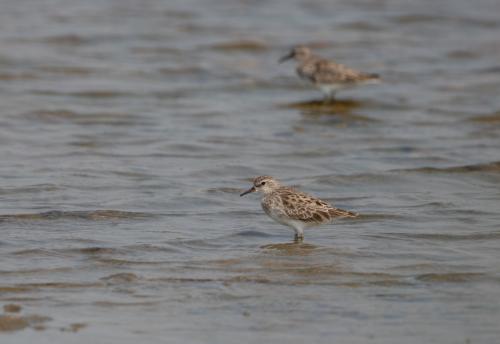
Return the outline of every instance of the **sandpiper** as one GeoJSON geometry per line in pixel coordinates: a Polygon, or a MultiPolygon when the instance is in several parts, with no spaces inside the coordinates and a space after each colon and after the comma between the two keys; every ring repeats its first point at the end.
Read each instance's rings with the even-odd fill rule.
{"type": "Polygon", "coordinates": [[[299,63],[296,69],[297,74],[303,79],[308,80],[322,91],[325,96],[324,101],[329,102],[334,101],[335,94],[338,90],[355,87],[359,85],[374,83],[379,83],[380,77],[376,74],[370,74],[355,70],[332,61],[313,54],[309,48],[304,46],[296,46],[287,54],[279,59],[280,63],[293,58],[299,63]]]}
{"type": "Polygon", "coordinates": [[[282,186],[277,180],[270,176],[259,176],[254,179],[252,187],[240,195],[241,196],[254,192],[263,192],[263,197],[261,200],[261,205],[266,214],[276,221],[294,229],[295,233],[295,241],[302,241],[304,236],[304,229],[310,227],[332,222],[335,218],[348,217],[353,218],[358,216],[356,213],[336,208],[326,202],[290,187],[282,186]]]}

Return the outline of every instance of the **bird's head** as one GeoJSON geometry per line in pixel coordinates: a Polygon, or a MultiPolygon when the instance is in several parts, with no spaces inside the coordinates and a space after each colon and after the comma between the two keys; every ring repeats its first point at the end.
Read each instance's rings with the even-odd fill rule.
{"type": "Polygon", "coordinates": [[[280,58],[279,61],[281,63],[293,58],[294,59],[298,61],[303,61],[307,59],[312,55],[311,51],[308,47],[304,46],[297,46],[293,48],[292,48],[290,52],[286,55],[280,58]]]}
{"type": "Polygon", "coordinates": [[[281,186],[281,184],[271,176],[258,176],[260,177],[256,177],[253,181],[253,186],[249,189],[242,193],[240,196],[243,196],[249,193],[256,192],[261,192],[265,194],[267,194],[273,191],[281,186]]]}

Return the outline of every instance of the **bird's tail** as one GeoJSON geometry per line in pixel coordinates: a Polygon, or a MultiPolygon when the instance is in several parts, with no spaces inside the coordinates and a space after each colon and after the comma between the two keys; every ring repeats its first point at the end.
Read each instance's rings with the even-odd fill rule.
{"type": "Polygon", "coordinates": [[[364,83],[377,83],[381,82],[381,78],[379,74],[373,73],[371,74],[366,74],[365,77],[364,83]]]}
{"type": "Polygon", "coordinates": [[[329,212],[332,217],[344,217],[355,218],[359,216],[357,213],[341,209],[337,208],[334,208],[329,211],[329,212]]]}
{"type": "Polygon", "coordinates": [[[375,74],[364,74],[362,78],[360,83],[365,84],[377,84],[381,81],[380,76],[381,75],[375,74]]]}

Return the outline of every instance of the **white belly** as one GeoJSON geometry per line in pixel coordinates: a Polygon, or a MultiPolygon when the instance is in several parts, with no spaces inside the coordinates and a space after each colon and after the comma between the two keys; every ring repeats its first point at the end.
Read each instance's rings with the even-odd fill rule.
{"type": "Polygon", "coordinates": [[[329,95],[343,89],[349,88],[349,86],[341,84],[317,84],[316,86],[325,94],[329,95]]]}
{"type": "Polygon", "coordinates": [[[307,223],[297,220],[295,220],[283,215],[281,212],[273,211],[273,209],[267,209],[263,207],[267,215],[277,222],[286,226],[290,227],[297,233],[301,235],[303,234],[303,232],[304,228],[309,227],[307,223]]]}
{"type": "Polygon", "coordinates": [[[321,84],[315,84],[317,88],[319,88],[324,94],[329,95],[334,94],[338,91],[340,90],[354,88],[358,86],[371,84],[375,84],[379,83],[379,79],[369,79],[361,81],[348,83],[343,83],[321,84]]]}

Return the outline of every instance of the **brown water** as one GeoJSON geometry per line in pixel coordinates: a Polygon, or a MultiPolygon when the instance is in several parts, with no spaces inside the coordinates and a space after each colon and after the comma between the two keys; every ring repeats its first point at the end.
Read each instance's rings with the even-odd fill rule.
{"type": "Polygon", "coordinates": [[[500,4],[497,0],[381,1],[246,1],[2,0],[0,4],[0,306],[0,343],[9,343],[429,343],[498,343],[500,316],[500,4]],[[254,175],[269,174],[363,216],[307,231],[304,244],[291,244],[293,232],[262,215],[257,196],[238,197],[254,175]],[[384,84],[340,93],[336,106],[321,106],[319,93],[297,79],[292,64],[277,65],[277,59],[296,43],[310,44],[321,54],[384,78],[384,84]]]}

